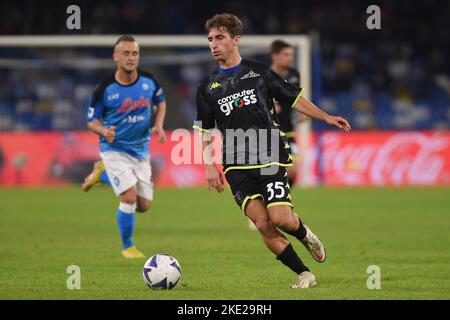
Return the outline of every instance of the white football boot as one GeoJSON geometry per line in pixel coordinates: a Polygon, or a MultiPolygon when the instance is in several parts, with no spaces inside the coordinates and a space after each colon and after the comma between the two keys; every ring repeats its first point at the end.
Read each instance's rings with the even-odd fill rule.
{"type": "Polygon", "coordinates": [[[299,241],[303,244],[310,254],[317,262],[322,263],[326,260],[326,253],[325,248],[321,241],[320,240],[305,224],[303,224],[307,232],[305,238],[299,241]]]}
{"type": "Polygon", "coordinates": [[[317,284],[315,276],[311,272],[307,271],[305,271],[298,275],[298,277],[297,282],[290,287],[294,289],[301,288],[301,289],[306,288],[315,287],[317,284]]]}

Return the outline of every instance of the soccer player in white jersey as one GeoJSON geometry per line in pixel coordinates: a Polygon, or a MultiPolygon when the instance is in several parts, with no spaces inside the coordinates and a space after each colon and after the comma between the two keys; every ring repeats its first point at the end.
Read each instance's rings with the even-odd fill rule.
{"type": "Polygon", "coordinates": [[[95,164],[93,172],[86,177],[82,187],[86,191],[96,184],[103,183],[111,185],[120,202],[117,213],[117,220],[122,242],[122,255],[127,258],[142,258],[146,257],[134,246],[133,237],[135,221],[135,211],[144,212],[150,208],[153,198],[153,184],[151,178],[151,169],[149,157],[149,143],[152,132],[157,134],[160,144],[165,142],[165,133],[163,125],[166,109],[165,97],[161,87],[152,74],[138,70],[140,49],[138,44],[132,36],[124,35],[117,40],[114,49],[113,58],[117,66],[116,71],[97,85],[89,101],[87,124],[88,128],[99,136],[100,154],[102,161],[95,164]],[[154,127],[150,130],[153,105],[157,109],[155,118],[154,127]]]}

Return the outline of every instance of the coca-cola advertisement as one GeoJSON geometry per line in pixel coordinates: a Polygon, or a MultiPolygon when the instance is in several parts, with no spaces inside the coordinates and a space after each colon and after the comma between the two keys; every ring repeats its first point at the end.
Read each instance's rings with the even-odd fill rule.
{"type": "Polygon", "coordinates": [[[305,159],[310,167],[310,179],[311,184],[372,186],[393,185],[431,185],[450,184],[450,132],[421,132],[417,131],[401,132],[390,131],[392,132],[353,132],[349,135],[335,132],[328,132],[314,135],[312,149],[305,159]]]}
{"type": "MultiPolygon", "coordinates": [[[[347,133],[332,131],[312,134],[309,150],[301,159],[306,162],[308,177],[299,177],[298,183],[304,182],[313,185],[371,186],[450,185],[450,132],[416,131],[351,132],[347,133]]],[[[91,171],[93,163],[99,160],[98,138],[89,132],[41,132],[31,133],[20,132],[16,133],[0,133],[0,186],[30,186],[61,185],[81,182],[85,175],[91,171]]],[[[201,149],[196,143],[197,138],[192,131],[180,130],[176,132],[168,132],[168,138],[165,144],[160,144],[155,140],[151,140],[151,162],[153,169],[155,183],[160,186],[173,186],[177,187],[204,186],[206,182],[201,157],[201,149]]],[[[220,141],[217,139],[215,147],[220,151],[220,141]]],[[[219,152],[216,162],[220,162],[219,152]]]]}

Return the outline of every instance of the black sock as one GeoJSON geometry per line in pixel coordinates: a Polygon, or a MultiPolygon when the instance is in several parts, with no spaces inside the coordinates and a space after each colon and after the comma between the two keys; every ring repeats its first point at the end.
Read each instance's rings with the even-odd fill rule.
{"type": "Polygon", "coordinates": [[[285,231],[289,234],[295,237],[299,240],[303,240],[306,236],[307,231],[306,230],[306,229],[300,220],[299,218],[299,228],[295,231],[293,232],[285,231]]]}
{"type": "Polygon", "coordinates": [[[299,274],[305,271],[309,271],[309,270],[304,264],[297,254],[294,250],[291,244],[289,242],[289,244],[282,253],[278,256],[277,255],[277,260],[279,260],[293,271],[298,274],[299,274]]]}

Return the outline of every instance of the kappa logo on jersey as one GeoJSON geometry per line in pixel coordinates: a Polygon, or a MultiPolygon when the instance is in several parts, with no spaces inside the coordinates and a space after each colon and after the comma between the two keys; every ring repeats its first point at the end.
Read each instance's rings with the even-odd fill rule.
{"type": "Polygon", "coordinates": [[[115,93],[115,94],[108,95],[107,99],[110,101],[116,99],[120,98],[119,97],[119,93],[115,93]]]}
{"type": "Polygon", "coordinates": [[[242,90],[241,92],[235,93],[226,97],[222,98],[217,101],[220,106],[220,110],[227,116],[229,115],[234,108],[241,108],[248,105],[257,103],[256,93],[254,93],[255,89],[249,90],[242,90]]]}
{"type": "Polygon", "coordinates": [[[149,90],[149,85],[148,84],[144,82],[142,85],[142,90],[146,91],[149,90]]]}
{"type": "Polygon", "coordinates": [[[241,81],[242,80],[249,78],[259,77],[261,75],[257,73],[255,73],[252,69],[250,72],[241,77],[241,81]]]}
{"type": "Polygon", "coordinates": [[[94,115],[95,109],[93,107],[89,107],[88,112],[88,119],[91,119],[94,115]]]}
{"type": "Polygon", "coordinates": [[[213,82],[210,88],[210,91],[214,89],[219,88],[221,86],[218,82],[214,82],[214,84],[213,82]]]}
{"type": "Polygon", "coordinates": [[[134,101],[130,98],[126,98],[123,102],[121,106],[118,110],[117,112],[119,113],[123,113],[135,110],[141,108],[145,108],[149,106],[150,104],[150,99],[148,98],[144,98],[142,95],[139,100],[135,101],[134,101]]]}

